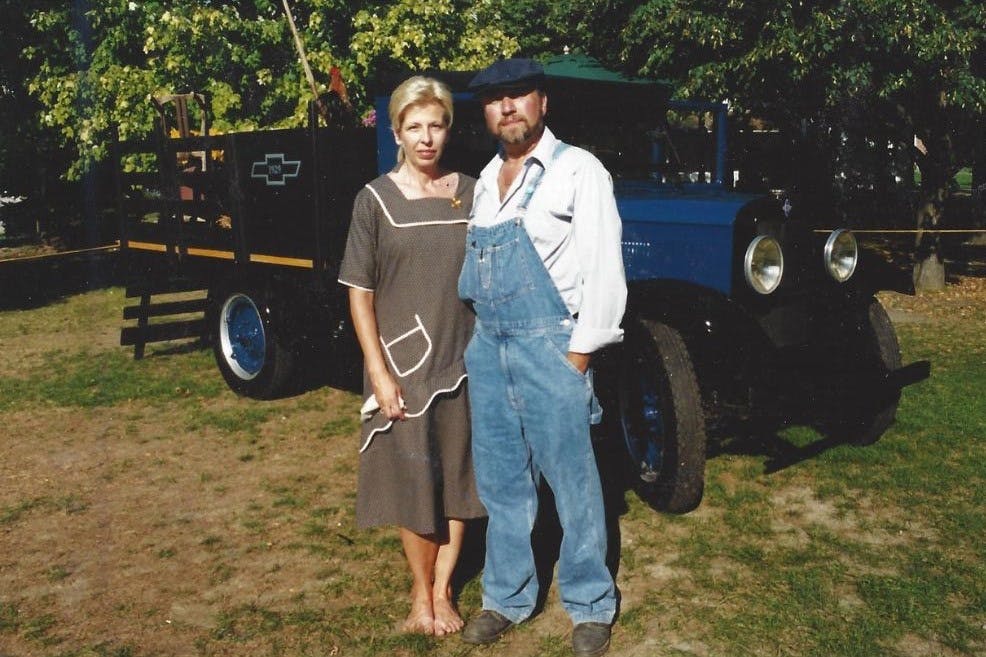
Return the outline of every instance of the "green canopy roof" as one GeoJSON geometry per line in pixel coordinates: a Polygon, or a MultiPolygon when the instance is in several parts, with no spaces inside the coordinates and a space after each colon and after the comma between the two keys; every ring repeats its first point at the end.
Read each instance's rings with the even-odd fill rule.
{"type": "Polygon", "coordinates": [[[589,56],[580,54],[567,54],[552,57],[542,63],[547,77],[576,79],[591,82],[609,82],[619,84],[652,85],[670,88],[670,84],[667,81],[628,76],[622,73],[605,68],[599,61],[589,56]]]}

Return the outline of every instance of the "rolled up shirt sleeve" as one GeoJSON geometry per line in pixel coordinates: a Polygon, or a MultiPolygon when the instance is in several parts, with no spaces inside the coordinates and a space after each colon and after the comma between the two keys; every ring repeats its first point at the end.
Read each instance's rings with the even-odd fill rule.
{"type": "Polygon", "coordinates": [[[623,331],[620,326],[626,307],[627,289],[621,249],[622,224],[615,201],[611,176],[597,159],[590,155],[576,173],[574,206],[572,216],[573,235],[581,276],[581,298],[576,325],[570,341],[570,352],[591,353],[602,347],[623,341],[623,331]]]}

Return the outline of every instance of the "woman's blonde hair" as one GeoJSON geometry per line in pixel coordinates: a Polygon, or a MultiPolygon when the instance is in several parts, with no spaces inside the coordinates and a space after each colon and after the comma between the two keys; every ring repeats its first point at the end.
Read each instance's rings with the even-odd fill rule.
{"type": "MultiPolygon", "coordinates": [[[[392,93],[388,108],[389,119],[393,130],[399,132],[401,124],[406,113],[412,106],[428,104],[434,102],[442,106],[444,119],[446,127],[451,127],[453,118],[453,98],[452,93],[447,85],[437,79],[418,75],[410,78],[401,83],[392,93]]],[[[403,147],[398,147],[397,161],[400,165],[404,160],[404,154],[403,147]]]]}

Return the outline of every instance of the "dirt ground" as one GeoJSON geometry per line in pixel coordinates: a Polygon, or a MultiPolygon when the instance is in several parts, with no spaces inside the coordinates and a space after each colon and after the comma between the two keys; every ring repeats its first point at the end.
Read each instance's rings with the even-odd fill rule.
{"type": "MultiPolygon", "coordinates": [[[[356,398],[351,393],[323,387],[291,399],[263,403],[268,416],[251,436],[207,423],[193,429],[175,417],[188,407],[166,399],[154,405],[126,402],[92,408],[35,404],[29,410],[4,412],[0,454],[0,657],[39,655],[99,655],[294,654],[291,644],[272,649],[261,634],[255,638],[236,622],[249,618],[262,626],[264,608],[297,608],[305,599],[329,612],[359,599],[360,560],[374,560],[403,587],[403,566],[397,545],[386,534],[372,535],[370,544],[356,540],[351,508],[355,486],[355,424],[341,426],[341,436],[326,430],[333,418],[352,413],[356,398]],[[232,644],[217,641],[217,631],[242,632],[242,640],[232,644]],[[319,538],[322,550],[306,549],[304,526],[311,526],[308,544],[319,538]],[[223,625],[223,613],[239,609],[243,615],[223,625]],[[254,618],[241,610],[258,610],[254,618]]],[[[67,352],[101,353],[118,350],[119,315],[90,316],[84,329],[67,331],[60,327],[1,338],[0,377],[20,377],[53,345],[67,352]]],[[[927,321],[970,305],[986,307],[986,278],[962,277],[943,294],[911,297],[887,292],[882,298],[896,321],[927,321]]],[[[204,402],[212,415],[245,413],[252,402],[225,393],[204,402]]],[[[566,620],[556,605],[551,605],[541,621],[546,631],[564,635],[566,620]]],[[[348,654],[341,640],[310,654],[348,654]]]]}

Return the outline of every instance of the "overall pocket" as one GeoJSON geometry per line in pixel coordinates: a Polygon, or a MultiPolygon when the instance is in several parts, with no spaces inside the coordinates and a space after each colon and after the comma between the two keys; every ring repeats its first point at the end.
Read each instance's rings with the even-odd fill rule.
{"type": "Polygon", "coordinates": [[[503,243],[478,248],[468,247],[464,265],[459,280],[459,292],[460,298],[483,304],[498,304],[518,297],[535,289],[535,282],[531,274],[530,257],[520,240],[516,238],[503,243]]]}
{"type": "Polygon", "coordinates": [[[580,371],[568,360],[567,355],[571,337],[571,329],[550,332],[545,335],[545,342],[549,351],[560,361],[564,368],[579,379],[585,387],[589,400],[589,416],[590,424],[595,425],[600,423],[602,418],[602,409],[594,390],[594,378],[592,366],[588,368],[584,373],[580,371]]]}

